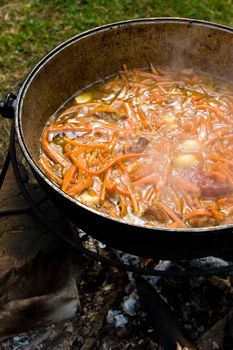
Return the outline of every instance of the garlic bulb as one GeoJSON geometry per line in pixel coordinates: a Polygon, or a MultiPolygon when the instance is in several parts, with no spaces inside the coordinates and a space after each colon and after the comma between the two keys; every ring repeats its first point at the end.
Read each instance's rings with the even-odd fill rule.
{"type": "Polygon", "coordinates": [[[198,164],[198,161],[194,154],[183,154],[175,158],[173,162],[174,162],[174,166],[177,168],[186,168],[190,167],[195,166],[198,164]]]}

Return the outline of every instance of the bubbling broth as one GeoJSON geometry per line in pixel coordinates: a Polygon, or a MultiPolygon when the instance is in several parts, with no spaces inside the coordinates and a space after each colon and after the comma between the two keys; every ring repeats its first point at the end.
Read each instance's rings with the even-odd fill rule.
{"type": "Polygon", "coordinates": [[[79,93],[58,112],[49,119],[41,135],[41,148],[39,164],[44,173],[66,193],[86,205],[106,214],[133,224],[170,228],[206,227],[233,223],[233,93],[233,84],[219,78],[185,69],[177,70],[166,68],[158,69],[151,65],[149,70],[129,69],[125,66],[118,74],[79,93]]]}

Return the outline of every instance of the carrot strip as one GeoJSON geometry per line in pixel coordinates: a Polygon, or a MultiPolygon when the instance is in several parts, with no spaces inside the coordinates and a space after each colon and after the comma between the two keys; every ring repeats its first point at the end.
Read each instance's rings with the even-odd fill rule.
{"type": "Polygon", "coordinates": [[[62,179],[54,173],[51,165],[48,159],[43,155],[42,155],[39,160],[39,162],[43,169],[46,174],[54,181],[60,185],[62,183],[62,179]]]}
{"type": "Polygon", "coordinates": [[[145,116],[143,111],[141,110],[143,109],[138,108],[137,111],[139,117],[143,126],[148,129],[152,130],[151,126],[150,125],[147,120],[146,116],[145,116]]]}
{"type": "Polygon", "coordinates": [[[104,178],[104,180],[101,187],[99,197],[100,204],[103,204],[105,199],[106,191],[106,184],[109,179],[111,173],[110,168],[108,168],[105,173],[104,178]]]}
{"type": "Polygon", "coordinates": [[[196,105],[195,108],[196,109],[198,110],[199,109],[205,110],[213,112],[219,117],[226,122],[230,123],[230,119],[227,118],[226,115],[225,115],[220,111],[219,110],[219,109],[211,105],[205,104],[201,104],[203,105],[196,105]]]}
{"type": "Polygon", "coordinates": [[[213,215],[211,211],[209,209],[205,208],[199,208],[197,209],[192,211],[188,213],[184,214],[183,218],[186,220],[188,220],[193,217],[202,216],[214,217],[213,216],[213,215]]]}
{"type": "Polygon", "coordinates": [[[121,188],[120,186],[116,185],[116,191],[117,191],[121,194],[127,196],[129,196],[129,192],[121,188]]]}
{"type": "Polygon", "coordinates": [[[164,92],[162,93],[167,94],[166,88],[165,90],[161,85],[161,84],[156,85],[158,86],[159,90],[161,90],[161,92],[164,92]]]}
{"type": "Polygon", "coordinates": [[[154,166],[151,164],[140,164],[136,163],[138,164],[137,168],[136,165],[134,169],[133,165],[131,169],[129,164],[129,172],[130,176],[134,182],[135,181],[136,181],[147,176],[152,174],[155,173],[154,166]]]}
{"type": "Polygon", "coordinates": [[[209,208],[209,209],[212,213],[215,218],[219,221],[223,221],[225,218],[225,217],[224,213],[220,212],[220,211],[215,209],[209,208]]]}
{"type": "Polygon", "coordinates": [[[63,133],[73,131],[88,132],[92,131],[92,129],[83,123],[82,125],[72,123],[74,124],[66,124],[52,125],[46,129],[45,133],[53,133],[58,132],[63,133]]]}
{"type": "Polygon", "coordinates": [[[120,216],[123,217],[126,215],[127,215],[127,205],[125,197],[121,194],[120,193],[119,202],[120,212],[120,216]]]}
{"type": "Polygon", "coordinates": [[[178,201],[177,209],[180,215],[183,215],[184,204],[184,200],[180,197],[179,196],[178,201]]]}
{"type": "Polygon", "coordinates": [[[175,221],[179,226],[179,227],[184,228],[186,227],[186,225],[174,212],[174,211],[163,203],[159,201],[156,201],[156,204],[163,210],[167,213],[169,217],[175,221]]]}
{"type": "Polygon", "coordinates": [[[174,222],[170,224],[166,227],[169,228],[179,228],[179,224],[176,222],[174,222]]]}
{"type": "Polygon", "coordinates": [[[129,102],[126,102],[125,105],[125,107],[129,120],[134,121],[134,123],[138,126],[140,122],[141,125],[141,120],[137,115],[132,107],[129,102]]]}
{"type": "Polygon", "coordinates": [[[171,184],[182,188],[186,191],[191,192],[197,194],[201,193],[200,192],[199,188],[195,185],[193,184],[189,181],[181,177],[177,176],[172,176],[170,179],[171,184]]]}
{"type": "Polygon", "coordinates": [[[72,179],[74,176],[77,170],[77,168],[73,163],[66,171],[64,176],[61,188],[64,192],[67,191],[72,179]]]}
{"type": "Polygon", "coordinates": [[[112,113],[119,114],[117,115],[121,114],[120,111],[117,110],[108,105],[101,105],[97,107],[92,111],[89,113],[93,114],[101,112],[112,113]]]}
{"type": "Polygon", "coordinates": [[[129,192],[123,189],[118,185],[115,183],[108,181],[106,184],[106,191],[108,191],[110,193],[118,192],[123,195],[128,196],[129,196],[129,192]]]}
{"type": "Polygon", "coordinates": [[[68,189],[67,193],[72,196],[76,195],[80,195],[83,191],[87,189],[92,185],[93,181],[91,177],[89,175],[84,181],[79,183],[75,186],[73,186],[69,191],[68,189]]]}
{"type": "Polygon", "coordinates": [[[136,162],[133,163],[126,166],[124,166],[124,171],[125,171],[130,174],[136,171],[142,164],[138,163],[134,163],[136,162]]]}
{"type": "Polygon", "coordinates": [[[228,169],[227,165],[226,165],[222,167],[222,173],[225,175],[228,182],[231,187],[233,188],[233,175],[229,168],[228,169]]]}
{"type": "Polygon", "coordinates": [[[213,160],[219,161],[230,165],[233,166],[233,161],[227,159],[213,154],[208,154],[208,157],[213,160]]]}
{"type": "Polygon", "coordinates": [[[208,176],[216,178],[219,182],[224,182],[226,181],[226,177],[225,174],[221,173],[223,172],[217,171],[212,170],[212,171],[208,173],[208,176]]]}
{"type": "Polygon", "coordinates": [[[88,149],[106,149],[106,150],[109,149],[109,142],[108,144],[104,143],[95,144],[81,143],[79,142],[75,139],[69,139],[68,137],[64,136],[64,141],[72,145],[73,146],[80,147],[88,149]]]}
{"type": "Polygon", "coordinates": [[[165,166],[164,171],[162,177],[162,182],[160,190],[161,188],[161,190],[167,185],[168,179],[172,169],[171,161],[169,160],[168,160],[165,166]]]}
{"type": "Polygon", "coordinates": [[[76,112],[84,107],[92,107],[100,105],[97,103],[91,102],[93,103],[86,103],[78,104],[74,106],[73,106],[66,110],[59,116],[57,120],[59,120],[64,116],[68,114],[76,113],[76,112]]]}
{"type": "Polygon", "coordinates": [[[181,198],[183,198],[186,204],[186,206],[187,206],[193,209],[193,208],[195,204],[195,199],[192,198],[190,194],[185,191],[184,191],[182,187],[180,187],[178,188],[180,193],[181,193],[181,198]]]}
{"type": "Polygon", "coordinates": [[[138,74],[139,76],[144,77],[148,77],[153,79],[157,79],[157,76],[158,74],[155,75],[154,72],[152,73],[144,71],[140,70],[142,71],[134,69],[133,72],[138,74]]]}
{"type": "Polygon", "coordinates": [[[139,208],[138,199],[137,201],[135,190],[132,184],[129,179],[128,175],[126,173],[121,179],[122,181],[129,193],[129,195],[132,205],[133,212],[137,215],[139,214],[139,208]]]}
{"type": "Polygon", "coordinates": [[[150,61],[149,65],[150,65],[151,72],[156,75],[161,75],[161,74],[157,67],[154,67],[152,63],[150,61]]]}
{"type": "Polygon", "coordinates": [[[211,105],[207,104],[200,104],[202,105],[197,105],[196,104],[195,109],[200,110],[200,109],[202,110],[206,110],[211,111],[218,115],[221,115],[222,117],[222,113],[215,107],[211,105]]]}
{"type": "Polygon", "coordinates": [[[70,165],[69,161],[66,160],[64,156],[54,150],[49,144],[47,140],[48,136],[48,131],[49,130],[45,131],[43,135],[41,140],[42,146],[42,147],[44,151],[55,163],[59,163],[60,164],[65,168],[66,168],[70,165]]]}
{"type": "Polygon", "coordinates": [[[148,184],[149,183],[157,183],[158,179],[158,175],[156,174],[151,174],[153,175],[148,175],[137,180],[133,182],[135,184],[133,185],[140,186],[144,186],[148,184]]]}
{"type": "Polygon", "coordinates": [[[99,170],[94,170],[88,169],[81,165],[75,157],[71,154],[71,158],[78,168],[79,168],[88,173],[92,175],[99,175],[103,173],[109,168],[116,164],[126,160],[131,159],[138,158],[146,155],[146,153],[140,153],[138,154],[127,154],[117,157],[110,162],[106,166],[99,170]]]}
{"type": "Polygon", "coordinates": [[[146,202],[150,202],[151,201],[154,194],[155,194],[154,189],[153,187],[150,187],[146,193],[144,197],[144,201],[146,202]]]}

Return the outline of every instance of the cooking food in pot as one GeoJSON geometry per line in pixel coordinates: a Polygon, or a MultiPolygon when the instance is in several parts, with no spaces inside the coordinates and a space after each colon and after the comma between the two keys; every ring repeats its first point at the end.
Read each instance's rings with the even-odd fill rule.
{"type": "Polygon", "coordinates": [[[79,201],[106,214],[130,223],[155,227],[176,228],[217,226],[233,222],[233,105],[232,84],[222,79],[188,69],[157,68],[150,64],[150,70],[142,69],[129,69],[125,66],[117,75],[82,91],[75,96],[49,119],[41,135],[41,149],[39,164],[45,174],[65,192],[79,201]]]}

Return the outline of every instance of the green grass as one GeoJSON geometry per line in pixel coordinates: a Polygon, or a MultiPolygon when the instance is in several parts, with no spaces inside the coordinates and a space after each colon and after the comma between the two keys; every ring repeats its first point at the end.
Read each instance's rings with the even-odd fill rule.
{"type": "MultiPolygon", "coordinates": [[[[71,0],[18,0],[14,1],[4,0],[0,0],[0,26],[1,30],[0,39],[0,98],[4,96],[6,92],[11,91],[15,92],[26,75],[37,61],[44,55],[60,43],[72,36],[90,28],[109,23],[129,19],[144,17],[168,16],[193,18],[207,20],[233,26],[233,4],[232,0],[182,0],[97,0],[93,1],[87,0],[81,0],[77,1],[71,0]]],[[[6,130],[0,133],[0,163],[1,161],[1,154],[6,150],[6,137],[5,133],[8,129],[8,125],[5,121],[0,121],[1,130],[6,130]]]]}

